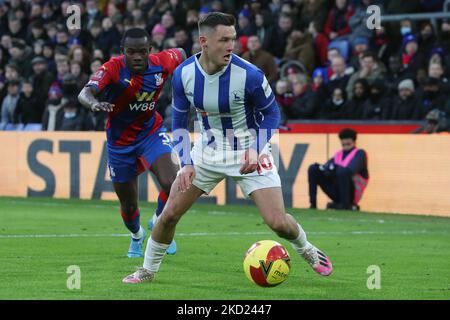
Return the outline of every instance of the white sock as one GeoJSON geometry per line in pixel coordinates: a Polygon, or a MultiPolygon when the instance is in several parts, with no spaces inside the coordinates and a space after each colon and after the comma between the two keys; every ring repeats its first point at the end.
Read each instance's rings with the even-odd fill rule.
{"type": "Polygon", "coordinates": [[[299,235],[296,239],[290,240],[292,246],[298,253],[300,249],[300,251],[309,245],[309,243],[307,240],[306,234],[304,230],[302,229],[301,225],[297,223],[297,224],[299,231],[299,235]]]}
{"type": "Polygon", "coordinates": [[[157,221],[158,217],[156,214],[155,212],[152,218],[153,225],[155,225],[157,221]]]}
{"type": "Polygon", "coordinates": [[[143,267],[148,270],[155,273],[159,270],[162,261],[166,253],[166,251],[170,244],[165,244],[156,242],[150,237],[147,244],[144,261],[143,267]]]}
{"type": "Polygon", "coordinates": [[[143,234],[144,234],[144,230],[143,230],[142,226],[140,226],[139,231],[137,233],[133,233],[131,234],[133,239],[138,239],[142,238],[143,234]]]}

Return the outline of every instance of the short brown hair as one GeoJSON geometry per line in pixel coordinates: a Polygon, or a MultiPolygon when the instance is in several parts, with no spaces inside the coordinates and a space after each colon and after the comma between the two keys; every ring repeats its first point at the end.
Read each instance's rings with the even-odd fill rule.
{"type": "Polygon", "coordinates": [[[198,23],[199,32],[202,33],[202,30],[203,32],[205,28],[208,28],[215,29],[218,25],[233,26],[236,24],[236,20],[234,16],[232,15],[220,12],[212,12],[207,14],[200,19],[198,23]]]}

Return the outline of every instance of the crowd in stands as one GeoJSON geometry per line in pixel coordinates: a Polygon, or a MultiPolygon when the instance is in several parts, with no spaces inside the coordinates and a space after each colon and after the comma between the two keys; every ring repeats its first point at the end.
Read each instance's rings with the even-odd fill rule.
{"type": "MultiPolygon", "coordinates": [[[[234,52],[262,69],[272,86],[282,113],[282,125],[297,120],[354,120],[361,121],[394,120],[417,121],[434,119],[440,132],[448,129],[450,114],[450,20],[440,19],[436,25],[428,20],[419,21],[407,19],[381,24],[380,28],[368,28],[367,6],[378,5],[383,14],[406,14],[443,11],[444,0],[239,0],[235,1],[205,0],[95,0],[75,1],[53,0],[0,0],[0,105],[1,113],[0,130],[28,129],[33,130],[104,130],[106,114],[89,112],[78,103],[77,95],[93,73],[111,57],[120,55],[120,38],[124,31],[133,27],[145,28],[152,37],[152,53],[173,47],[183,47],[189,57],[199,52],[197,21],[210,11],[228,12],[236,16],[237,39],[234,52]],[[77,4],[81,9],[81,30],[67,30],[68,6],[77,4]]],[[[170,129],[170,82],[167,83],[156,109],[165,119],[170,129]]]]}

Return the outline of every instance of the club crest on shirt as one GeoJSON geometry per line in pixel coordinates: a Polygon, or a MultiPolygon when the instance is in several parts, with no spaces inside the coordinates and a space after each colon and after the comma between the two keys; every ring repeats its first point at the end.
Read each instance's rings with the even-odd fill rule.
{"type": "Polygon", "coordinates": [[[91,78],[91,80],[98,81],[99,81],[103,78],[105,74],[105,71],[102,66],[101,68],[97,70],[97,71],[91,78]]]}
{"type": "Polygon", "coordinates": [[[155,73],[156,86],[160,86],[163,82],[162,74],[160,73],[156,74],[155,73]]]}
{"type": "Polygon", "coordinates": [[[231,98],[233,102],[242,102],[244,99],[244,92],[241,90],[236,90],[230,93],[231,97],[231,98]]]}

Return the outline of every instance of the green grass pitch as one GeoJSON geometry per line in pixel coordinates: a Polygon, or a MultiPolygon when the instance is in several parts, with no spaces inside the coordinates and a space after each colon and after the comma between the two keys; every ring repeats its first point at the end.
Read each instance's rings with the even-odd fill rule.
{"type": "MultiPolygon", "coordinates": [[[[177,229],[178,254],[166,257],[155,280],[152,284],[130,285],[122,284],[121,279],[143,263],[143,259],[130,259],[126,257],[129,239],[120,217],[117,202],[67,200],[0,198],[0,299],[257,299],[450,299],[450,219],[433,217],[329,211],[289,210],[302,224],[308,235],[308,239],[328,254],[334,263],[334,273],[329,277],[320,277],[293,251],[288,242],[280,239],[264,225],[255,207],[196,205],[184,216],[177,229]],[[260,288],[248,281],[242,269],[243,255],[253,242],[265,239],[272,239],[282,242],[290,253],[292,261],[291,273],[285,283],[273,288],[260,288]],[[81,273],[81,289],[69,290],[67,286],[68,277],[67,268],[72,265],[79,266],[81,273]],[[368,266],[377,265],[381,273],[381,289],[368,290],[367,282],[372,273],[368,273],[368,266]]],[[[155,208],[155,204],[141,203],[141,225],[145,225],[155,208]]]]}

